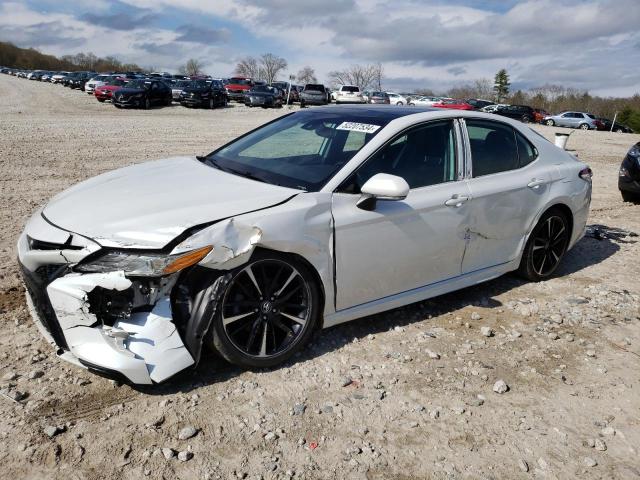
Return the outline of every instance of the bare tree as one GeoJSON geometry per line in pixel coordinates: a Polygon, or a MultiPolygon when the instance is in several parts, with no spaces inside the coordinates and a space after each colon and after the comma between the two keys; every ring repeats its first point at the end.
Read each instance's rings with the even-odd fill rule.
{"type": "Polygon", "coordinates": [[[297,81],[302,84],[317,83],[317,79],[315,75],[315,71],[311,66],[306,66],[297,72],[297,81]]]}
{"type": "Polygon", "coordinates": [[[181,66],[179,69],[179,73],[183,75],[191,76],[195,76],[199,75],[203,73],[202,64],[199,60],[191,58],[187,61],[185,65],[181,66]]]}
{"type": "Polygon", "coordinates": [[[366,90],[374,86],[381,86],[382,73],[383,73],[381,64],[360,65],[355,64],[344,70],[329,72],[329,78],[332,86],[336,87],[342,85],[353,85],[357,86],[362,90],[366,90]]]}
{"type": "Polygon", "coordinates": [[[266,53],[261,55],[260,60],[260,68],[263,79],[269,84],[275,81],[277,76],[282,70],[286,69],[288,65],[287,61],[283,58],[271,53],[266,53]]]}
{"type": "Polygon", "coordinates": [[[382,79],[384,75],[384,68],[381,62],[378,62],[374,67],[375,82],[375,86],[376,86],[378,91],[382,91],[382,79]]]}
{"type": "Polygon", "coordinates": [[[249,56],[240,59],[237,64],[235,68],[235,74],[240,76],[257,79],[260,78],[260,68],[257,59],[253,57],[249,56]]]}

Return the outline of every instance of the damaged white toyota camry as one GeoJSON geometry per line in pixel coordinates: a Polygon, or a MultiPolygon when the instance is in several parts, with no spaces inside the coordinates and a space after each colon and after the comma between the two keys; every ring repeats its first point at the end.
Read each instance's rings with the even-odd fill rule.
{"type": "Polygon", "coordinates": [[[591,169],[521,123],[482,113],[379,106],[340,106],[301,111],[278,118],[203,157],[180,157],[135,165],[98,176],[57,195],[30,219],[17,245],[31,312],[43,335],[53,344],[61,357],[89,369],[140,384],[158,383],[198,363],[204,345],[231,362],[244,367],[269,367],[284,361],[308,342],[313,331],[476,284],[514,270],[535,281],[550,277],[565,254],[583,235],[591,198],[591,169]]]}

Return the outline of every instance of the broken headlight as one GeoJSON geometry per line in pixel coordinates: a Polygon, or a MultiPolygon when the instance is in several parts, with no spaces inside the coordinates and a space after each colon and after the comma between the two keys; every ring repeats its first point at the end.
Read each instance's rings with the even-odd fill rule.
{"type": "Polygon", "coordinates": [[[138,253],[119,251],[109,251],[85,263],[81,263],[75,267],[75,271],[86,273],[102,273],[118,271],[124,271],[127,276],[160,276],[174,273],[200,262],[214,247],[208,246],[181,254],[171,255],[156,253],[138,253]]]}

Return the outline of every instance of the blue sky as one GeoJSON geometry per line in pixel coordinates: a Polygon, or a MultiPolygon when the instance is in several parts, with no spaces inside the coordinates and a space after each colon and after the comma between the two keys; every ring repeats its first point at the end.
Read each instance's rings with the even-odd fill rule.
{"type": "Polygon", "coordinates": [[[202,61],[208,73],[217,76],[230,76],[238,59],[244,56],[271,52],[287,58],[289,66],[284,75],[295,73],[305,65],[313,66],[320,81],[326,80],[328,72],[355,64],[383,62],[386,89],[404,90],[423,87],[440,91],[481,78],[491,78],[499,68],[508,68],[514,87],[528,88],[550,83],[587,90],[600,95],[629,95],[640,92],[640,0],[394,0],[237,0],[233,1],[167,0],[93,0],[89,2],[42,0],[0,1],[0,40],[58,55],[90,51],[100,56],[113,55],[123,60],[174,72],[191,57],[202,61]]]}

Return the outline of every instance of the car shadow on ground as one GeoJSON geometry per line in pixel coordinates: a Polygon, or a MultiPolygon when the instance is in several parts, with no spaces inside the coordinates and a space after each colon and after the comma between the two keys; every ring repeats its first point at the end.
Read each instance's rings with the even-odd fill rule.
{"type": "MultiPolygon", "coordinates": [[[[371,334],[375,335],[395,327],[402,327],[426,319],[450,313],[470,305],[485,308],[499,308],[504,306],[496,297],[528,282],[515,274],[511,273],[490,281],[402,307],[362,318],[318,332],[312,340],[312,345],[283,364],[274,368],[260,370],[266,372],[288,367],[300,362],[308,361],[332,351],[339,349],[355,340],[359,340],[371,334]]],[[[637,234],[601,225],[590,225],[584,238],[579,241],[563,260],[554,276],[566,276],[600,263],[615,254],[620,248],[620,243],[633,243],[637,241],[637,234]]],[[[131,387],[145,394],[156,395],[163,395],[181,392],[186,393],[214,383],[224,382],[243,373],[244,369],[232,365],[203,347],[203,355],[197,368],[179,373],[173,378],[162,384],[149,387],[135,385],[131,387]]]]}

